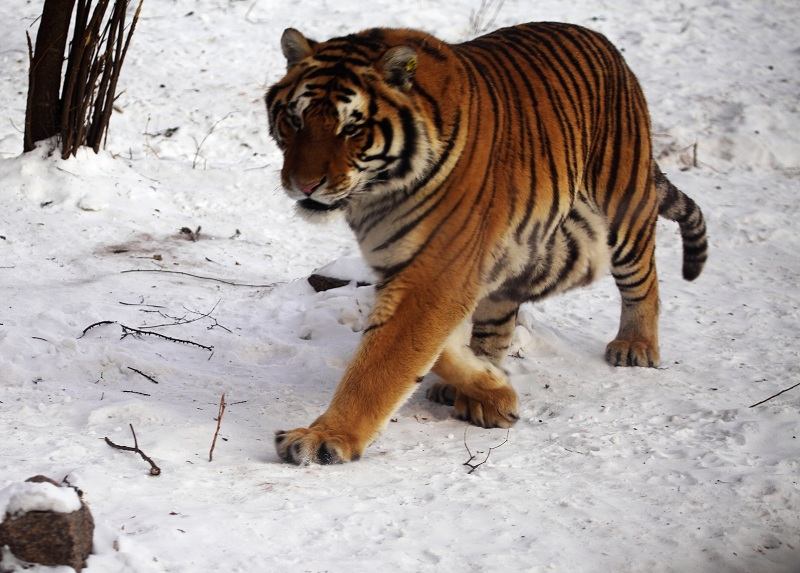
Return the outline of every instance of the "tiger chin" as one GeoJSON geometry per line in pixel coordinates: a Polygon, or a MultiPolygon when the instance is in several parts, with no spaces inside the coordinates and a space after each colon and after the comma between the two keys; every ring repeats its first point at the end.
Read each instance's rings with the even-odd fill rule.
{"type": "Polygon", "coordinates": [[[649,115],[642,89],[619,53],[604,36],[578,26],[555,23],[531,23],[499,30],[463,44],[449,45],[421,31],[377,28],[320,43],[288,28],[280,40],[288,71],[265,95],[271,135],[284,154],[281,183],[301,214],[314,218],[340,211],[353,231],[363,255],[377,275],[376,302],[356,354],[348,366],[327,410],[306,428],[277,432],[275,442],[279,456],[287,462],[328,464],[357,460],[422,378],[431,370],[441,378],[426,393],[431,400],[452,405],[460,418],[483,427],[511,427],[519,418],[519,400],[502,366],[511,341],[520,305],[590,283],[610,269],[622,297],[618,336],[607,345],[605,359],[613,365],[653,367],[659,364],[658,324],[659,300],[654,251],[657,216],[678,222],[683,242],[683,277],[691,281],[699,275],[707,258],[706,226],[700,208],[666,178],[653,159],[649,115]]]}

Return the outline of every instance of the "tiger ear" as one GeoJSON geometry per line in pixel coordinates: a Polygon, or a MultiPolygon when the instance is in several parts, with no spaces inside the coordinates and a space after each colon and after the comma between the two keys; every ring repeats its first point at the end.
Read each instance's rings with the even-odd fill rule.
{"type": "Polygon", "coordinates": [[[407,88],[414,76],[418,63],[417,53],[415,49],[406,45],[400,45],[392,48],[386,51],[380,61],[379,66],[384,73],[384,78],[386,82],[392,85],[403,88],[407,88]]]}
{"type": "Polygon", "coordinates": [[[287,70],[291,69],[304,59],[312,55],[315,42],[304,37],[298,30],[291,28],[287,28],[283,33],[281,39],[281,45],[282,51],[287,61],[287,70]]]}

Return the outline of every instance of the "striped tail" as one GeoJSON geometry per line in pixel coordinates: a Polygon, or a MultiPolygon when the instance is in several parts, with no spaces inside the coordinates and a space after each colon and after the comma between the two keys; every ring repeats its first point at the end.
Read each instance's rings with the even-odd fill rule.
{"type": "Polygon", "coordinates": [[[653,161],[654,179],[659,201],[659,215],[679,224],[683,245],[683,277],[690,282],[699,276],[707,259],[708,249],[705,220],[699,207],[694,201],[673,185],[661,171],[657,164],[653,161]]]}

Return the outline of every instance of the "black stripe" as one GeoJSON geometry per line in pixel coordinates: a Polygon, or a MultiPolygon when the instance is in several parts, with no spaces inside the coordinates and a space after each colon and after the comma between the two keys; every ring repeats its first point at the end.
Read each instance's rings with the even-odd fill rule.
{"type": "Polygon", "coordinates": [[[503,326],[509,321],[516,318],[518,311],[519,310],[515,308],[514,310],[501,317],[493,319],[485,319],[475,322],[473,326],[503,326]]]}

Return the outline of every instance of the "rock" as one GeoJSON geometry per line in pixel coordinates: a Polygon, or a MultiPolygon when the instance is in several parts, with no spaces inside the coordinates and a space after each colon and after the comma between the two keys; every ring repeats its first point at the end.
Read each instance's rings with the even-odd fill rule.
{"type": "MultiPolygon", "coordinates": [[[[337,278],[315,273],[309,276],[307,280],[317,293],[345,286],[351,283],[351,280],[337,278]]],[[[371,286],[371,283],[357,280],[356,285],[360,287],[367,286],[371,286]]]]}
{"type": "MultiPolygon", "coordinates": [[[[80,573],[92,551],[92,542],[94,526],[92,515],[84,502],[80,500],[80,509],[68,512],[33,510],[5,514],[0,525],[0,547],[7,546],[16,559],[49,566],[62,565],[70,566],[80,573]]],[[[50,483],[57,487],[63,486],[44,476],[35,476],[25,481],[36,483],[50,483]]]]}
{"type": "Polygon", "coordinates": [[[318,274],[312,274],[307,279],[309,283],[314,289],[317,292],[321,292],[344,286],[350,283],[350,281],[326,276],[318,274]]]}

